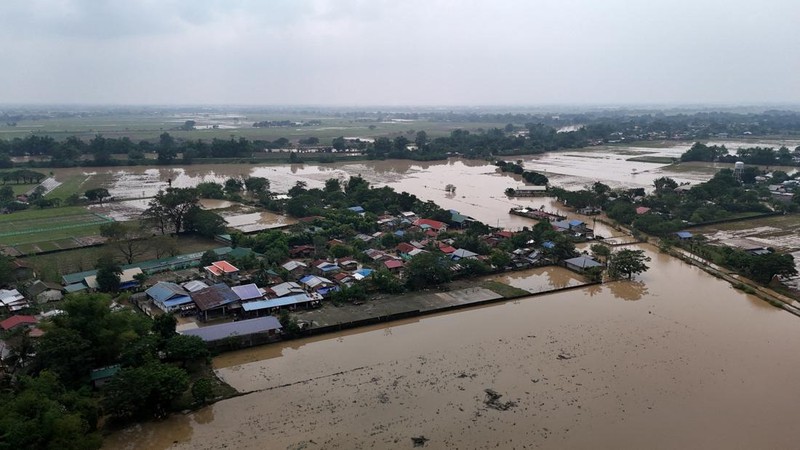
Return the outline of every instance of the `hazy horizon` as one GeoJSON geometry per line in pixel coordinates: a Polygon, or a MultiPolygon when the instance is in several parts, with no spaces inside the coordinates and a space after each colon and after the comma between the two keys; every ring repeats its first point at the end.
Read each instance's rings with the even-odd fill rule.
{"type": "Polygon", "coordinates": [[[795,20],[800,16],[800,3],[783,0],[721,3],[709,0],[654,1],[636,5],[622,0],[525,1],[385,0],[274,0],[269,2],[204,0],[140,1],[38,0],[0,3],[0,50],[7,70],[0,72],[0,105],[310,107],[387,107],[468,108],[472,107],[561,108],[795,106],[800,104],[800,59],[791,57],[800,46],[795,20]]]}

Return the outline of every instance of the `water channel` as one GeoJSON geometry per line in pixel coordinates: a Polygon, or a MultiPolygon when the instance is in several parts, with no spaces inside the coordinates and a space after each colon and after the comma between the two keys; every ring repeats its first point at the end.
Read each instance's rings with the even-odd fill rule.
{"type": "MultiPolygon", "coordinates": [[[[415,438],[424,437],[429,448],[795,448],[800,434],[793,417],[800,395],[794,384],[800,367],[795,345],[800,335],[798,319],[648,245],[640,245],[652,259],[650,270],[632,282],[623,281],[343,332],[229,353],[214,359],[214,367],[223,379],[245,395],[223,401],[188,415],[177,414],[161,422],[140,424],[108,437],[105,448],[248,449],[413,448],[415,438]]],[[[457,160],[445,163],[369,162],[331,166],[264,167],[251,169],[253,175],[268,176],[275,185],[292,186],[297,179],[320,184],[332,176],[361,173],[367,180],[408,191],[487,222],[513,228],[533,222],[506,214],[510,205],[519,203],[558,208],[547,199],[506,199],[502,191],[520,182],[481,162],[457,160]],[[458,186],[455,196],[442,189],[448,182],[458,186]]],[[[539,270],[505,276],[505,282],[522,288],[544,284],[565,286],[575,282],[567,275],[539,270]]],[[[208,168],[185,168],[185,177],[208,177],[208,168]]],[[[612,236],[614,231],[597,224],[598,230],[612,236]]],[[[656,164],[648,177],[660,176],[656,164]]],[[[701,182],[701,174],[687,175],[701,182]]],[[[216,167],[213,176],[225,176],[216,167]]],[[[588,177],[561,174],[579,180],[588,177]]]]}

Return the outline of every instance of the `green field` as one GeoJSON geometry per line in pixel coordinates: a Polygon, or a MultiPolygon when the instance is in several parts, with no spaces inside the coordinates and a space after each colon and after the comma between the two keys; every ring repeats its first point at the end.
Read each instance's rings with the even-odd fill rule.
{"type": "MultiPolygon", "coordinates": [[[[101,255],[110,253],[115,256],[119,256],[112,247],[105,246],[72,249],[50,254],[26,257],[24,260],[32,265],[42,278],[49,281],[60,281],[61,275],[94,269],[97,260],[101,255]]],[[[175,242],[176,253],[186,253],[199,252],[220,247],[220,243],[210,239],[193,236],[178,236],[175,242]]],[[[135,259],[138,262],[157,258],[156,248],[157,244],[147,245],[147,251],[135,259]]]]}
{"type": "Polygon", "coordinates": [[[48,135],[60,140],[73,135],[88,140],[99,134],[109,138],[129,137],[135,142],[142,140],[157,140],[159,135],[166,131],[178,139],[201,139],[209,141],[215,138],[224,139],[244,137],[253,140],[273,140],[283,137],[292,140],[314,136],[320,139],[322,144],[329,144],[334,137],[345,136],[375,137],[405,135],[413,140],[413,132],[424,130],[431,138],[448,135],[453,130],[458,128],[472,130],[504,127],[506,123],[438,122],[425,121],[379,122],[363,122],[340,117],[310,114],[286,113],[256,114],[242,114],[238,122],[231,118],[204,117],[196,114],[182,115],[120,115],[43,119],[22,121],[15,127],[0,127],[0,139],[23,138],[31,134],[48,135]],[[251,124],[265,120],[290,120],[297,121],[320,120],[322,125],[291,127],[255,128],[251,124]],[[197,121],[198,126],[217,124],[221,128],[201,129],[186,131],[175,129],[189,119],[197,121]]]}
{"type": "Polygon", "coordinates": [[[47,246],[46,242],[57,241],[76,237],[94,235],[99,234],[99,228],[101,224],[111,221],[111,219],[92,213],[81,207],[62,207],[64,208],[41,209],[33,209],[0,216],[0,244],[9,245],[35,244],[47,246]]]}

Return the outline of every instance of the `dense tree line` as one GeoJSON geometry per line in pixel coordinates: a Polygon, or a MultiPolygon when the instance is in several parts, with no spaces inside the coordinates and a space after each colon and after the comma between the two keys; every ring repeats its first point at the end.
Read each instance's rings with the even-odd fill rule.
{"type": "Polygon", "coordinates": [[[523,180],[531,184],[539,186],[546,186],[550,180],[544,175],[537,172],[525,170],[521,164],[520,164],[499,160],[494,163],[500,168],[502,172],[511,172],[522,176],[523,180]]]}
{"type": "MultiPolygon", "coordinates": [[[[661,139],[705,139],[722,134],[753,135],[781,134],[791,135],[800,133],[800,114],[792,112],[771,111],[758,114],[708,113],[682,114],[607,114],[593,113],[553,115],[519,114],[424,113],[374,113],[368,116],[380,121],[389,118],[410,118],[414,120],[424,117],[430,120],[447,122],[459,117],[463,122],[476,123],[499,121],[507,123],[506,127],[472,130],[454,129],[449,136],[429,138],[424,131],[408,130],[413,140],[403,135],[377,138],[374,143],[357,145],[373,159],[396,158],[424,160],[442,159],[451,154],[479,157],[502,155],[532,154],[563,149],[583,147],[592,143],[661,139]]],[[[146,140],[134,143],[129,137],[109,138],[98,135],[86,142],[73,136],[59,142],[48,136],[33,135],[8,141],[0,139],[0,167],[12,167],[11,156],[48,156],[50,161],[30,162],[26,164],[57,167],[138,164],[153,160],[146,156],[154,153],[159,164],[190,163],[195,159],[210,158],[250,158],[256,152],[284,149],[292,144],[287,138],[279,138],[274,141],[239,139],[214,139],[210,141],[177,139],[165,132],[155,142],[146,140]]],[[[708,151],[695,149],[685,160],[708,160],[708,151]]],[[[348,146],[343,138],[336,138],[327,149],[339,151],[348,146]]],[[[761,164],[766,153],[757,151],[741,157],[752,158],[753,164],[761,164]]],[[[302,139],[300,145],[320,145],[319,138],[311,136],[302,139]]],[[[263,126],[283,126],[291,121],[265,121],[263,126]]],[[[779,150],[778,160],[788,162],[786,151],[779,150]]]]}
{"type": "Polygon", "coordinates": [[[733,163],[741,161],[747,164],[762,165],[799,165],[793,158],[795,156],[800,156],[800,147],[795,148],[793,152],[785,146],[776,149],[768,147],[755,147],[741,148],[737,150],[735,155],[730,154],[728,149],[724,145],[720,146],[714,145],[707,145],[697,142],[688,150],[681,155],[681,161],[696,161],[733,163]]]}
{"type": "MultiPolygon", "coordinates": [[[[177,407],[183,408],[191,404],[178,404],[182,397],[195,391],[192,376],[207,364],[208,351],[203,341],[196,337],[175,334],[175,319],[171,316],[163,316],[153,320],[129,310],[111,310],[111,299],[101,294],[71,295],[61,307],[64,313],[53,317],[44,327],[45,335],[34,341],[23,330],[4,336],[12,352],[5,362],[13,375],[1,378],[0,403],[0,448],[27,449],[97,449],[101,444],[99,425],[103,417],[119,421],[160,417],[177,407]],[[119,365],[120,370],[101,390],[93,390],[89,384],[91,369],[119,365]]],[[[205,402],[209,396],[201,393],[193,398],[199,404],[205,402]]],[[[208,380],[199,383],[201,388],[208,380]]]]}

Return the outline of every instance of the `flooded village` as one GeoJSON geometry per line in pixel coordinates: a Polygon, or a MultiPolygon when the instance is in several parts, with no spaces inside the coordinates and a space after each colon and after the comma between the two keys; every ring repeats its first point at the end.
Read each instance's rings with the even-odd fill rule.
{"type": "Polygon", "coordinates": [[[797,421],[800,325],[800,94],[797,62],[799,2],[676,2],[498,0],[493,2],[320,0],[266,1],[136,1],[36,0],[0,3],[0,230],[0,450],[269,450],[796,449],[800,438],[797,421]]]}
{"type": "MultiPolygon", "coordinates": [[[[421,164],[391,161],[327,167],[311,165],[254,169],[252,173],[277,172],[287,177],[286,187],[300,179],[312,185],[340,173],[355,174],[458,210],[477,219],[515,232],[537,223],[508,209],[527,208],[587,224],[610,244],[645,251],[651,268],[634,279],[592,284],[583,275],[562,267],[542,267],[489,276],[440,292],[433,291],[398,307],[398,300],[377,300],[358,305],[296,311],[297,319],[312,326],[335,326],[350,317],[397,314],[398,320],[313,336],[225,353],[213,359],[216,375],[243,394],[194,412],[136,426],[111,435],[105,448],[217,448],[227,444],[242,448],[406,448],[422,443],[433,448],[531,448],[640,447],[671,448],[703,442],[712,447],[750,448],[757,447],[789,448],[797,437],[789,431],[794,401],[776,386],[790,382],[800,363],[791,353],[797,318],[649,244],[644,244],[594,216],[582,216],[552,198],[508,198],[501,192],[520,182],[484,163],[456,160],[445,163],[421,164]],[[524,291],[506,302],[483,282],[499,282],[524,291]],[[403,314],[428,307],[445,311],[402,319],[403,314]],[[446,311],[448,306],[473,302],[483,306],[446,311]],[[454,183],[455,194],[443,188],[454,183]]],[[[621,172],[613,182],[644,187],[663,174],[664,167],[650,166],[636,174],[621,172]]],[[[585,185],[598,180],[567,173],[553,176],[585,185]]],[[[703,172],[681,174],[695,183],[709,178],[703,172]]],[[[590,252],[588,243],[578,245],[578,251],[590,252]]]]}
{"type": "MultiPolygon", "coordinates": [[[[361,160],[330,163],[193,165],[158,167],[56,168],[49,179],[108,190],[109,199],[85,205],[92,216],[114,224],[138,219],[165,195],[203,186],[221,190],[237,181],[269,180],[268,200],[279,199],[295,212],[272,211],[250,194],[196,199],[197,209],[218,214],[226,230],[196,249],[178,247],[150,260],[142,254],[120,267],[120,288],[127,291],[111,306],[154,318],[175,317],[171,340],[198,339],[214,353],[206,373],[220,385],[202,398],[206,404],[186,401],[184,410],[110,429],[102,444],[108,449],[319,448],[670,448],[685,446],[790,448],[797,437],[791,428],[794,398],[785,391],[800,367],[792,351],[800,311],[792,287],[797,278],[776,276],[780,283],[754,283],[718,263],[725,247],[761,256],[798,253],[795,215],[759,210],[761,204],[781,196],[782,185],[765,176],[756,203],[733,203],[748,214],[714,221],[724,215],[705,199],[701,226],[676,219],[690,189],[709,183],[739,190],[733,163],[685,164],[636,160],[654,154],[671,158],[686,152],[690,145],[672,144],[654,149],[618,145],[518,157],[514,165],[549,178],[546,188],[531,189],[524,175],[502,171],[494,161],[453,157],[441,161],[361,160]],[[614,256],[627,252],[644,265],[612,274],[614,256]],[[626,209],[599,207],[611,198],[624,204],[626,209]]],[[[53,289],[90,295],[101,287],[94,264],[64,274],[53,289]]],[[[93,369],[91,383],[112,383],[119,365],[93,369]]],[[[36,243],[38,251],[60,255],[36,243]]],[[[176,351],[165,344],[167,359],[176,351]]]]}

